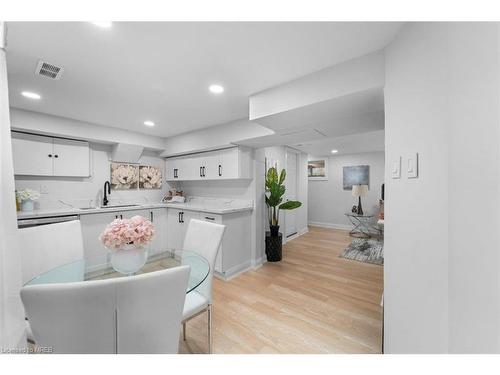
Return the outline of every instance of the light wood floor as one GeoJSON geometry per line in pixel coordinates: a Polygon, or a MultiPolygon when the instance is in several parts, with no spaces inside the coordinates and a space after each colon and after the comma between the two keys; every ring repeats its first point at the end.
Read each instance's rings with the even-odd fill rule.
{"type": "MultiPolygon", "coordinates": [[[[383,283],[383,267],[337,257],[351,241],[346,231],[309,227],[309,232],[287,243],[283,250],[283,262],[266,263],[259,269],[247,272],[228,282],[214,279],[213,330],[213,353],[381,353],[382,311],[380,305],[383,283]]],[[[180,345],[180,353],[203,353],[207,351],[206,313],[187,322],[187,340],[180,345]]]]}

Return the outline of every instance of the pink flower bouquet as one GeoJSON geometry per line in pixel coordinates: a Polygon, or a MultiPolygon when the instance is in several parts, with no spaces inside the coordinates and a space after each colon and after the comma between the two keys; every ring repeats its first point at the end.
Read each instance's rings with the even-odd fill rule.
{"type": "Polygon", "coordinates": [[[134,245],[135,247],[139,247],[145,245],[151,241],[155,233],[155,227],[149,220],[141,216],[135,216],[130,219],[117,219],[110,223],[100,235],[99,239],[107,249],[117,250],[122,248],[126,245],[134,245]]]}

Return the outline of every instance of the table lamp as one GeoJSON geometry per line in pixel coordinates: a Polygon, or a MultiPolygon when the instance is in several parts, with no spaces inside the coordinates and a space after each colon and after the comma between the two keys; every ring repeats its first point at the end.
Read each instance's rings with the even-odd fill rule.
{"type": "Polygon", "coordinates": [[[352,188],[352,196],[357,197],[358,197],[358,201],[357,214],[359,215],[363,215],[362,205],[361,202],[361,198],[362,196],[366,196],[368,192],[368,185],[353,185],[352,188]]]}

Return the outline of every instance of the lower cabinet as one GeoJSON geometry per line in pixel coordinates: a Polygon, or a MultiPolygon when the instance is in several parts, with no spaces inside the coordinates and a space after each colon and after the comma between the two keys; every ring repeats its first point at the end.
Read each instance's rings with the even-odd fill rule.
{"type": "Polygon", "coordinates": [[[107,225],[117,218],[130,218],[134,216],[139,215],[151,220],[155,226],[155,235],[149,246],[149,247],[155,251],[167,249],[167,210],[164,208],[152,209],[134,210],[115,212],[109,212],[81,215],[80,216],[85,254],[86,257],[102,255],[106,254],[108,250],[103,246],[99,239],[100,235],[107,225]]]}
{"type": "Polygon", "coordinates": [[[215,269],[215,275],[220,278],[227,279],[251,267],[251,211],[223,214],[212,214],[203,212],[169,208],[146,209],[115,212],[105,212],[80,215],[85,253],[86,257],[101,255],[105,255],[108,251],[99,240],[99,236],[108,224],[117,218],[130,218],[137,215],[145,217],[152,221],[155,226],[156,233],[149,247],[155,250],[182,249],[188,225],[192,218],[225,225],[226,229],[216,260],[215,269]]]}
{"type": "Polygon", "coordinates": [[[249,229],[251,226],[251,211],[242,212],[227,214],[213,214],[202,212],[184,210],[168,208],[168,225],[169,231],[168,242],[168,248],[177,249],[182,249],[187,227],[191,219],[196,219],[226,225],[226,229],[224,235],[216,260],[215,269],[215,275],[221,278],[226,279],[231,277],[238,273],[247,269],[251,266],[251,232],[249,229]]]}

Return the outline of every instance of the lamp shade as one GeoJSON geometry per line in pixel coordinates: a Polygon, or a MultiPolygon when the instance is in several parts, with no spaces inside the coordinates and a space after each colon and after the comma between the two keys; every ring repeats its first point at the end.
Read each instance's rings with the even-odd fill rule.
{"type": "Polygon", "coordinates": [[[353,185],[352,188],[352,196],[356,197],[360,197],[365,196],[368,194],[368,185],[353,185]]]}

